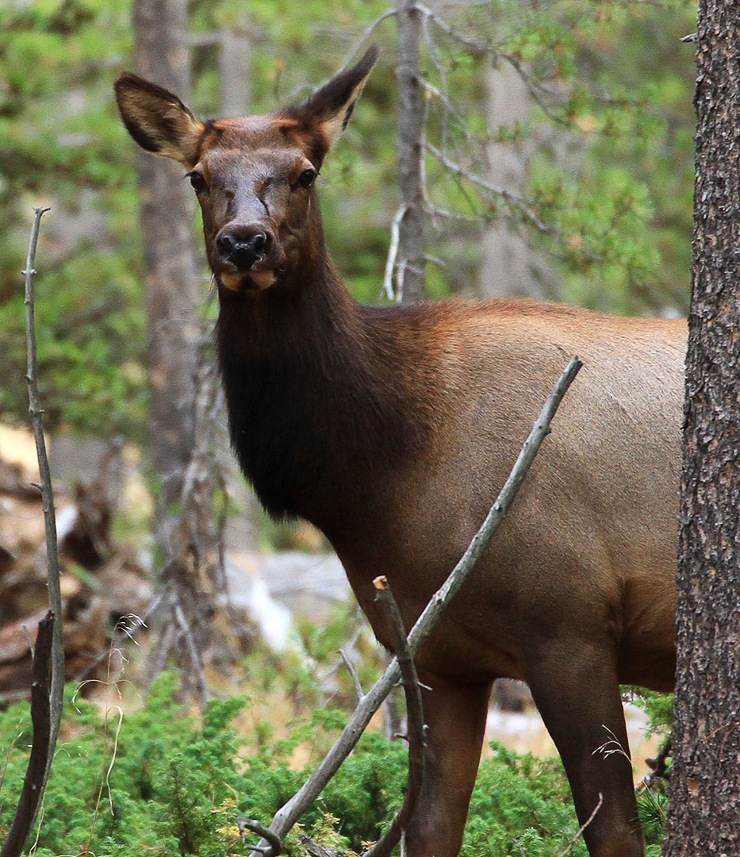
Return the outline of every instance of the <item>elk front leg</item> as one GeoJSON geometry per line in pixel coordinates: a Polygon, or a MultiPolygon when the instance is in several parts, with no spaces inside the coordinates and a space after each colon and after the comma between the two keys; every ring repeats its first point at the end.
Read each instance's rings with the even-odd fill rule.
{"type": "Polygon", "coordinates": [[[477,774],[485,728],[491,684],[473,685],[457,684],[420,671],[420,681],[432,689],[423,691],[424,716],[427,727],[427,743],[425,787],[420,796],[406,834],[407,854],[411,857],[455,857],[460,850],[470,799],[477,774]]]}
{"type": "Polygon", "coordinates": [[[583,825],[593,816],[583,833],[591,857],[642,857],[644,850],[637,814],[628,741],[613,652],[605,642],[603,648],[574,640],[552,646],[531,659],[528,679],[534,700],[561,756],[570,784],[579,821],[583,825]]]}

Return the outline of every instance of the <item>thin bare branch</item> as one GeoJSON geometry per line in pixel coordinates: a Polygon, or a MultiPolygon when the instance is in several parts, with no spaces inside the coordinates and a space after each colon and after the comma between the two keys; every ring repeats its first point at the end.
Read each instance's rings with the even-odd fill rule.
{"type": "Polygon", "coordinates": [[[11,826],[0,853],[0,857],[20,857],[36,816],[46,784],[50,758],[54,754],[50,743],[51,732],[50,681],[53,643],[54,615],[50,612],[39,622],[33,664],[33,679],[31,689],[31,713],[33,732],[32,746],[22,790],[11,826]]]}
{"type": "Polygon", "coordinates": [[[558,857],[565,857],[573,848],[578,841],[585,830],[593,821],[601,807],[603,803],[603,795],[600,791],[598,803],[587,820],[579,829],[566,849],[559,854],[558,857]]]}
{"type": "Polygon", "coordinates": [[[404,833],[412,816],[424,785],[426,771],[425,758],[426,743],[422,696],[412,653],[409,648],[404,625],[396,602],[385,576],[380,576],[372,582],[377,590],[376,600],[382,608],[391,632],[391,641],[400,669],[406,698],[407,716],[407,736],[409,748],[409,770],[403,803],[386,830],[372,848],[365,852],[364,857],[388,857],[404,833]]]}
{"type": "Polygon", "coordinates": [[[549,105],[542,98],[543,95],[555,95],[526,72],[523,65],[517,56],[512,54],[500,54],[499,56],[511,65],[517,73],[525,85],[532,99],[536,103],[549,119],[555,123],[565,127],[571,127],[571,122],[566,118],[555,113],[549,105]]]}
{"type": "Polygon", "coordinates": [[[184,637],[190,658],[191,666],[196,677],[198,689],[201,699],[201,705],[204,706],[212,696],[205,674],[203,670],[199,653],[181,606],[179,602],[175,601],[173,610],[181,633],[184,637]]]}
{"type": "Polygon", "coordinates": [[[356,670],[348,655],[344,649],[339,649],[339,653],[353,681],[358,699],[358,701],[361,701],[365,695],[358,675],[356,670]]]}
{"type": "Polygon", "coordinates": [[[62,606],[56,523],[51,476],[44,437],[43,416],[38,388],[35,319],[34,268],[41,218],[48,208],[35,207],[25,268],[23,272],[27,354],[27,381],[30,417],[36,446],[45,526],[49,612],[39,625],[34,661],[34,677],[32,686],[31,709],[34,728],[34,736],[28,772],[13,825],[19,824],[13,838],[8,837],[2,851],[3,857],[10,857],[21,853],[41,803],[50,771],[62,714],[64,683],[64,654],[62,628],[62,606]],[[40,643],[48,644],[48,650],[42,650],[40,643]]]}
{"type": "Polygon", "coordinates": [[[407,209],[407,205],[401,205],[394,216],[391,226],[391,239],[385,269],[383,283],[383,293],[390,301],[397,301],[400,291],[397,286],[395,292],[393,285],[393,274],[398,253],[399,239],[400,223],[405,215],[407,209]]]}
{"type": "MultiPolygon", "coordinates": [[[[550,424],[565,394],[583,364],[577,357],[573,357],[563,372],[548,398],[513,467],[509,476],[484,521],[463,555],[443,585],[427,605],[408,636],[409,648],[413,654],[430,633],[447,604],[460,588],[486,548],[511,505],[544,439],[550,431],[550,424]]],[[[269,827],[270,831],[279,837],[284,837],[321,792],[354,747],[373,716],[401,676],[398,662],[395,657],[356,708],[338,739],[311,776],[288,802],[277,811],[269,827]]]]}
{"type": "Polygon", "coordinates": [[[498,196],[517,209],[540,231],[548,235],[553,235],[554,230],[542,222],[523,198],[503,188],[493,185],[471,171],[452,161],[442,152],[431,144],[427,142],[426,149],[450,171],[466,179],[480,188],[494,195],[498,196]]]}
{"type": "Polygon", "coordinates": [[[345,64],[338,70],[337,75],[348,68],[359,51],[370,37],[379,24],[387,18],[397,15],[397,9],[389,9],[382,13],[367,26],[360,35],[352,46],[348,54],[345,64]]]}
{"type": "Polygon", "coordinates": [[[465,47],[472,53],[478,55],[492,53],[494,49],[488,44],[480,40],[465,35],[459,32],[445,22],[442,18],[427,7],[420,4],[414,4],[416,9],[443,31],[447,36],[465,47]]]}
{"type": "MultiPolygon", "coordinates": [[[[279,837],[277,836],[257,821],[243,816],[237,816],[237,825],[239,829],[242,842],[245,842],[245,831],[249,831],[258,835],[267,842],[272,857],[277,857],[283,852],[283,845],[279,837]]],[[[262,851],[258,846],[252,846],[253,850],[262,851]]]]}

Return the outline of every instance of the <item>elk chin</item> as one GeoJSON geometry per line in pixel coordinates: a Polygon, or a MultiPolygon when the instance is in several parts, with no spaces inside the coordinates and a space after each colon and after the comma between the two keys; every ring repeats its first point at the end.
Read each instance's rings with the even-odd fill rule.
{"type": "Polygon", "coordinates": [[[274,270],[267,268],[255,269],[245,273],[231,273],[223,272],[218,274],[218,278],[221,283],[227,290],[235,292],[256,291],[262,291],[272,286],[275,278],[274,270]]]}

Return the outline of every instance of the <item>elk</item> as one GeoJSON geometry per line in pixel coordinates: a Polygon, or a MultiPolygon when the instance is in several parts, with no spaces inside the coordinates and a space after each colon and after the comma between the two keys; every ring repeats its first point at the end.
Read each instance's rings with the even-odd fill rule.
{"type": "Polygon", "coordinates": [[[127,129],[140,147],[183,164],[202,209],[205,245],[220,300],[216,337],[234,451],[264,506],[276,518],[302,516],[324,532],[344,565],[349,581],[380,642],[388,645],[388,631],[374,601],[373,578],[383,572],[391,583],[408,629],[466,548],[506,477],[542,405],[570,355],[578,353],[585,365],[559,412],[549,437],[494,542],[417,655],[428,729],[428,781],[405,836],[410,857],[454,857],[459,851],[482,746],[491,684],[500,676],[525,680],[562,758],[581,824],[594,816],[583,832],[591,857],[636,857],[643,854],[629,759],[626,754],[597,752],[611,736],[628,749],[619,683],[669,691],[674,682],[677,525],[685,322],[612,317],[565,306],[520,300],[448,301],[412,306],[367,307],[352,300],[325,247],[317,186],[326,155],[343,132],[377,56],[373,47],[354,66],[335,75],[302,104],[264,115],[202,123],[175,95],[128,72],[116,81],[117,104],[127,129]]]}

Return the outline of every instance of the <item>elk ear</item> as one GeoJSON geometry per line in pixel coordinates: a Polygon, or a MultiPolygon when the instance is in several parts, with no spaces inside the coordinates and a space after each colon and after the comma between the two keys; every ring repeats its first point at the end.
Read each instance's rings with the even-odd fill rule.
{"type": "Polygon", "coordinates": [[[125,72],[115,81],[115,91],[118,107],[124,124],[135,141],[145,150],[173,159],[190,168],[197,164],[199,144],[205,127],[177,97],[168,91],[131,73],[125,72]]]}
{"type": "Polygon", "coordinates": [[[375,64],[379,53],[378,46],[372,45],[355,65],[337,74],[321,87],[302,105],[287,112],[296,119],[301,130],[308,131],[315,139],[314,151],[320,162],[339,138],[346,127],[367,79],[375,64]]]}

